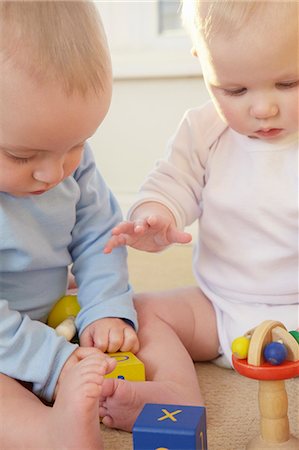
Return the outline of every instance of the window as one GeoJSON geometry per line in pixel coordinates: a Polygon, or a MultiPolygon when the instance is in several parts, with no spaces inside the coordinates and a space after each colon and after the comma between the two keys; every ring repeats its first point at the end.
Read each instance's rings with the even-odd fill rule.
{"type": "Polygon", "coordinates": [[[108,39],[111,52],[115,78],[137,78],[160,77],[170,77],[198,75],[200,71],[199,61],[191,56],[190,51],[192,45],[189,37],[181,26],[180,11],[180,0],[151,0],[147,1],[133,0],[118,0],[116,1],[100,1],[96,2],[104,24],[108,39]]]}
{"type": "Polygon", "coordinates": [[[174,31],[180,31],[181,27],[181,23],[179,15],[180,4],[180,0],[158,0],[159,12],[158,10],[159,18],[159,33],[161,34],[174,31]]]}

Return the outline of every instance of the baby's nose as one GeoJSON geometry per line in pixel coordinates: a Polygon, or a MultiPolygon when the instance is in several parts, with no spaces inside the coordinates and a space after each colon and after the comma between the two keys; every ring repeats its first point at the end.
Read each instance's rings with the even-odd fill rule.
{"type": "Polygon", "coordinates": [[[271,102],[264,100],[266,101],[262,101],[258,102],[251,106],[250,114],[257,119],[267,119],[273,117],[277,115],[279,110],[278,106],[273,102],[271,102]]]}
{"type": "Polygon", "coordinates": [[[63,178],[64,174],[63,164],[63,160],[59,159],[53,159],[46,161],[45,160],[44,164],[39,167],[34,171],[33,178],[38,181],[49,184],[56,184],[60,182],[63,178]]]}

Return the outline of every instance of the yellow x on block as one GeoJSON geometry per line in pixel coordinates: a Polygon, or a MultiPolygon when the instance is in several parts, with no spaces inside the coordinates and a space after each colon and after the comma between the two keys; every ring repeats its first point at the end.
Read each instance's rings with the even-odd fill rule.
{"type": "Polygon", "coordinates": [[[165,409],[162,409],[162,411],[165,415],[159,418],[158,417],[158,421],[161,421],[169,418],[170,419],[174,422],[178,421],[177,420],[175,417],[172,417],[175,415],[182,412],[182,410],[177,410],[171,413],[165,409]]]}

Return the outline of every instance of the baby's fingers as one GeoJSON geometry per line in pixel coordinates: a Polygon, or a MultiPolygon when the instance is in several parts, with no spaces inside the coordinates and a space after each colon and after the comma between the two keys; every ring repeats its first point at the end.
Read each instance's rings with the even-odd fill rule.
{"type": "Polygon", "coordinates": [[[148,219],[139,219],[132,221],[122,222],[115,227],[114,227],[112,231],[112,235],[115,236],[124,234],[133,238],[137,235],[143,234],[149,227],[147,220],[148,219]]]}
{"type": "Polygon", "coordinates": [[[118,247],[126,245],[127,243],[125,235],[121,234],[122,235],[118,235],[112,236],[106,244],[103,251],[105,253],[103,254],[108,254],[112,252],[112,250],[118,247]]]}
{"type": "Polygon", "coordinates": [[[175,228],[171,227],[168,233],[168,238],[171,243],[177,243],[184,244],[188,243],[192,241],[192,235],[186,232],[178,230],[175,228]]]}
{"type": "Polygon", "coordinates": [[[133,353],[137,353],[139,349],[139,343],[137,335],[135,331],[132,327],[126,327],[123,331],[123,342],[120,348],[120,351],[124,352],[128,352],[129,351],[133,353]]]}
{"type": "Polygon", "coordinates": [[[112,230],[112,235],[115,236],[123,234],[130,234],[134,233],[134,222],[128,221],[124,221],[116,225],[112,230]]]}
{"type": "Polygon", "coordinates": [[[171,227],[173,227],[171,219],[168,217],[160,215],[152,215],[147,218],[147,223],[150,228],[156,232],[160,232],[158,231],[164,232],[171,227]]]}

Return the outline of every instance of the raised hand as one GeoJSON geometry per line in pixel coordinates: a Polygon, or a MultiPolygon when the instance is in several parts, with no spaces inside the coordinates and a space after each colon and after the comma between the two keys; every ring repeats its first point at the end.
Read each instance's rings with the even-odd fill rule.
{"type": "Polygon", "coordinates": [[[122,222],[112,229],[112,236],[107,243],[104,250],[104,253],[110,253],[113,249],[123,245],[127,245],[133,248],[150,252],[157,252],[162,250],[174,243],[182,243],[182,244],[190,242],[192,238],[190,234],[179,230],[176,226],[173,216],[170,214],[152,214],[144,218],[136,218],[135,220],[122,222]]]}

